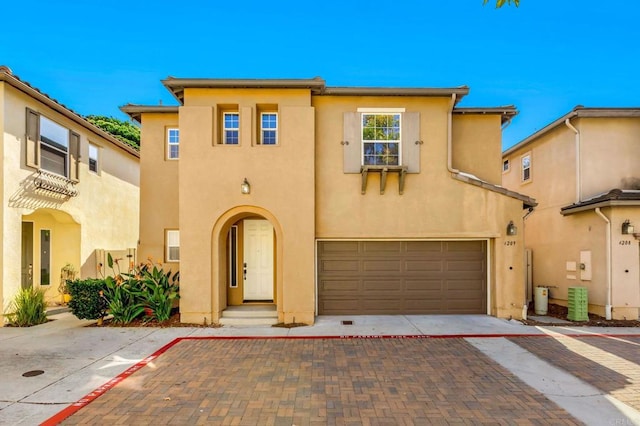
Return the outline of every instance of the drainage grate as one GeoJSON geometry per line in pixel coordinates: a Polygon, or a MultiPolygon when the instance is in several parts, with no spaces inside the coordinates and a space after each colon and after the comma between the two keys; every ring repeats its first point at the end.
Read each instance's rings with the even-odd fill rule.
{"type": "Polygon", "coordinates": [[[353,325],[353,321],[351,320],[343,320],[341,321],[342,325],[353,325]]]}
{"type": "Polygon", "coordinates": [[[28,371],[22,374],[23,377],[31,377],[38,376],[45,373],[44,372],[43,370],[30,370],[32,371],[28,371]]]}

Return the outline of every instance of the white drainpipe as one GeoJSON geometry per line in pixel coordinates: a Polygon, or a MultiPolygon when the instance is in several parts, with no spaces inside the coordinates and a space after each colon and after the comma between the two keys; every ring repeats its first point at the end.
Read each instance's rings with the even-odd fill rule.
{"type": "Polygon", "coordinates": [[[453,168],[452,165],[452,118],[453,110],[455,106],[457,95],[453,92],[451,99],[451,101],[448,115],[447,130],[447,168],[449,172],[454,173],[460,173],[459,170],[453,168]]]}
{"type": "Polygon", "coordinates": [[[580,134],[578,130],[572,125],[568,117],[565,121],[565,125],[575,133],[575,141],[576,163],[576,193],[575,202],[578,203],[581,201],[581,163],[580,144],[581,146],[580,138],[580,134]]]}
{"type": "Polygon", "coordinates": [[[595,208],[595,213],[599,215],[606,223],[606,262],[607,284],[606,301],[605,312],[605,316],[607,320],[612,320],[612,315],[611,313],[612,309],[611,303],[612,297],[612,274],[611,255],[612,257],[611,248],[611,222],[601,211],[599,207],[595,208]]]}

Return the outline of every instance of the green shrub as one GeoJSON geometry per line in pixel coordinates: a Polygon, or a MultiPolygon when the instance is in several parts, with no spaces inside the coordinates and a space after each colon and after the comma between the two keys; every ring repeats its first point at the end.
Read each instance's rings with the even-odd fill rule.
{"type": "Polygon", "coordinates": [[[164,321],[170,318],[174,301],[179,299],[179,272],[172,274],[172,271],[165,272],[160,265],[159,267],[150,262],[140,265],[138,271],[138,275],[141,279],[142,283],[142,297],[144,306],[150,309],[152,313],[151,316],[159,321],[164,321]]]}
{"type": "Polygon", "coordinates": [[[74,315],[80,319],[96,319],[103,318],[107,307],[106,302],[101,293],[106,290],[105,280],[99,279],[86,279],[82,280],[67,281],[67,287],[71,295],[71,299],[69,303],[69,307],[74,315]]]}
{"type": "Polygon", "coordinates": [[[30,288],[26,289],[21,289],[16,295],[9,308],[11,312],[7,313],[6,316],[11,325],[22,327],[29,327],[47,322],[45,296],[45,290],[41,289],[30,288]]]}
{"type": "Polygon", "coordinates": [[[119,324],[127,324],[143,314],[145,307],[141,300],[140,282],[134,278],[130,278],[124,281],[120,274],[117,278],[109,277],[105,279],[106,288],[104,292],[104,296],[109,310],[113,317],[113,322],[119,324]]]}

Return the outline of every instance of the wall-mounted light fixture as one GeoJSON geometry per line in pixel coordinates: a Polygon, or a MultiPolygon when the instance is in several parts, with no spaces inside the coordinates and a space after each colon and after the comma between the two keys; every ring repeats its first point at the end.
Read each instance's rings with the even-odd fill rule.
{"type": "Polygon", "coordinates": [[[517,228],[513,222],[514,221],[510,221],[507,226],[506,231],[507,236],[513,236],[517,235],[517,228]]]}
{"type": "Polygon", "coordinates": [[[630,222],[628,219],[623,222],[621,230],[621,233],[626,235],[627,234],[634,234],[634,227],[630,222]]]}
{"type": "Polygon", "coordinates": [[[250,194],[251,190],[251,188],[250,184],[246,178],[244,178],[244,180],[241,185],[241,193],[244,194],[250,194]]]}

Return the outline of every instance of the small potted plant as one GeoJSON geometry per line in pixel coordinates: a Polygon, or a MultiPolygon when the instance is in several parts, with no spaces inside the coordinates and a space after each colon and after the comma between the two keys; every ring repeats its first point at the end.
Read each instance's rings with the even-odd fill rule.
{"type": "Polygon", "coordinates": [[[72,264],[67,263],[61,270],[60,282],[58,290],[61,295],[61,303],[66,304],[70,301],[71,297],[67,284],[67,281],[72,281],[75,279],[77,272],[72,264]]]}

